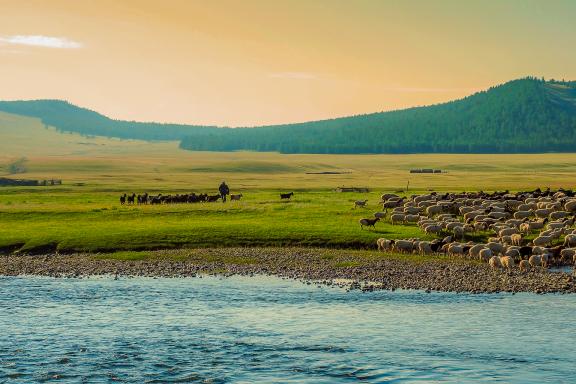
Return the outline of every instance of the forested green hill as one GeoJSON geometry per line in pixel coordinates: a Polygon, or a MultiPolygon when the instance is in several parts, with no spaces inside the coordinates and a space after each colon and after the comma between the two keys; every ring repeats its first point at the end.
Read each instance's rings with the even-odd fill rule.
{"type": "Polygon", "coordinates": [[[181,147],[194,150],[229,151],[236,150],[275,151],[287,153],[502,153],[545,152],[549,151],[576,152],[576,82],[546,82],[532,78],[526,78],[507,83],[456,101],[430,106],[306,123],[230,130],[226,132],[216,131],[203,138],[191,136],[182,140],[181,147]]]}
{"type": "Polygon", "coordinates": [[[189,150],[222,151],[251,150],[256,151],[276,151],[286,153],[499,153],[576,152],[576,82],[547,81],[525,77],[455,101],[430,106],[302,123],[270,126],[237,128],[150,123],[113,120],[95,112],[58,100],[14,101],[0,102],[0,111],[39,118],[46,124],[63,131],[77,132],[81,134],[145,140],[181,140],[180,147],[189,150]]]}

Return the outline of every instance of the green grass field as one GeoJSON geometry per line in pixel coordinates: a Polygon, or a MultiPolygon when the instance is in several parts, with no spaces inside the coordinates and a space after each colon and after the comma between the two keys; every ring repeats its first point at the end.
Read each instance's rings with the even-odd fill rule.
{"type": "Polygon", "coordinates": [[[431,190],[443,191],[524,189],[547,186],[573,188],[576,183],[576,154],[504,155],[284,155],[273,153],[231,153],[191,152],[180,150],[175,142],[154,143],[83,137],[75,134],[62,134],[44,126],[37,120],[0,113],[0,177],[39,179],[62,178],[64,185],[51,187],[0,187],[0,249],[6,251],[39,252],[56,249],[63,251],[103,251],[248,245],[278,246],[293,245],[353,248],[372,246],[377,237],[399,238],[423,236],[416,226],[392,226],[387,223],[378,223],[375,231],[359,229],[358,220],[379,210],[378,200],[381,193],[402,190],[409,184],[408,194],[431,190]],[[245,198],[241,202],[155,206],[120,206],[118,200],[120,193],[165,193],[202,192],[215,193],[221,180],[226,180],[234,193],[242,192],[245,198]],[[373,191],[368,194],[334,193],[336,186],[367,186],[373,191]],[[10,164],[26,157],[24,173],[9,175],[10,164]],[[410,168],[437,168],[447,171],[442,174],[409,174],[410,168]],[[352,209],[354,199],[369,199],[368,209],[352,209]],[[280,201],[278,193],[295,191],[293,202],[280,201]],[[327,171],[341,174],[313,174],[327,171]]]}

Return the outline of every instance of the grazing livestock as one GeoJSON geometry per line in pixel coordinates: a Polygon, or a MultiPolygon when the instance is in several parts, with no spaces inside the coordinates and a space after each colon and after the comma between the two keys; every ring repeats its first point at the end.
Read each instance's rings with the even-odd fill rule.
{"type": "Polygon", "coordinates": [[[243,197],[242,193],[238,194],[231,194],[230,196],[230,200],[233,201],[238,201],[243,197]]]}
{"type": "Polygon", "coordinates": [[[124,194],[120,196],[120,204],[123,205],[126,203],[126,198],[127,196],[125,192],[124,194]]]}
{"type": "Polygon", "coordinates": [[[359,224],[361,225],[361,229],[363,229],[364,226],[371,227],[375,228],[375,224],[381,219],[377,217],[375,218],[363,218],[359,220],[359,224]]]}
{"type": "Polygon", "coordinates": [[[502,268],[502,265],[499,257],[497,256],[492,256],[489,260],[489,266],[493,269],[498,269],[502,268]]]}
{"type": "Polygon", "coordinates": [[[280,196],[281,199],[291,199],[291,197],[295,194],[292,192],[288,193],[281,193],[280,196]]]}
{"type": "Polygon", "coordinates": [[[503,256],[501,257],[500,258],[500,263],[502,267],[508,269],[508,270],[512,270],[515,264],[514,260],[512,257],[508,256],[503,256]]]}
{"type": "Polygon", "coordinates": [[[532,268],[541,267],[545,269],[547,268],[548,259],[548,255],[547,254],[544,254],[540,255],[531,255],[528,261],[530,265],[532,268]]]}
{"type": "Polygon", "coordinates": [[[354,208],[362,207],[366,207],[367,201],[369,200],[356,200],[354,203],[354,208]]]}
{"type": "Polygon", "coordinates": [[[393,245],[393,248],[397,251],[403,253],[410,253],[413,251],[414,247],[414,242],[409,240],[396,240],[393,245]]]}
{"type": "Polygon", "coordinates": [[[530,265],[528,261],[529,260],[521,260],[519,263],[519,268],[521,272],[526,272],[530,270],[530,265]]]}
{"type": "Polygon", "coordinates": [[[489,248],[484,248],[479,251],[479,257],[481,261],[488,262],[493,257],[493,253],[491,249],[489,248]]]}
{"type": "Polygon", "coordinates": [[[378,250],[381,251],[387,251],[392,249],[392,245],[394,244],[394,240],[390,240],[383,238],[378,238],[377,241],[378,250]]]}
{"type": "Polygon", "coordinates": [[[221,199],[222,198],[221,195],[210,195],[206,197],[206,202],[215,202],[221,199]]]}

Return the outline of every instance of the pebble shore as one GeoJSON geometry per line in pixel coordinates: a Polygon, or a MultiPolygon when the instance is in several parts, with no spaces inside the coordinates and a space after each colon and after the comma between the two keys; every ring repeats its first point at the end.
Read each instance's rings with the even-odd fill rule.
{"type": "Polygon", "coordinates": [[[330,285],[337,285],[352,289],[375,290],[415,289],[429,291],[484,293],[509,292],[558,293],[576,293],[576,277],[574,273],[537,271],[522,273],[517,269],[510,272],[491,270],[487,265],[463,260],[440,260],[436,259],[411,261],[409,257],[388,257],[384,254],[372,254],[366,256],[358,252],[305,248],[222,248],[161,251],[153,251],[142,260],[121,260],[111,259],[101,254],[0,255],[0,275],[7,276],[35,275],[40,276],[75,278],[104,275],[138,277],[192,277],[205,274],[224,275],[222,276],[264,274],[330,285]]]}

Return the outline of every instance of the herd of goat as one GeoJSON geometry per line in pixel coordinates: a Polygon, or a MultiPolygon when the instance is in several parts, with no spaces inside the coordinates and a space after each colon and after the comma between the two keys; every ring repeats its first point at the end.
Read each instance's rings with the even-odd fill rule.
{"type": "MultiPolygon", "coordinates": [[[[471,258],[486,262],[493,268],[513,269],[517,264],[521,271],[552,266],[576,264],[576,231],[573,227],[576,219],[576,197],[572,190],[560,190],[556,191],[535,189],[531,191],[513,193],[505,192],[486,193],[482,192],[456,194],[452,193],[440,194],[434,193],[401,197],[395,194],[383,194],[381,202],[384,210],[375,213],[373,218],[360,219],[361,227],[373,227],[379,221],[387,217],[391,224],[415,223],[426,235],[438,236],[436,240],[405,239],[401,240],[381,238],[377,240],[378,250],[420,254],[443,253],[455,257],[471,258]],[[465,240],[466,236],[484,237],[489,236],[485,242],[477,243],[465,240]]],[[[355,207],[366,207],[366,200],[355,201],[355,207]]]]}
{"type": "MultiPolygon", "coordinates": [[[[186,194],[164,195],[160,193],[157,195],[150,195],[147,193],[137,195],[134,193],[121,195],[119,200],[121,205],[130,205],[135,204],[142,205],[151,204],[149,205],[166,204],[178,204],[189,203],[212,202],[222,200],[221,194],[211,195],[205,193],[197,194],[193,192],[192,193],[186,194]]],[[[280,193],[280,200],[289,200],[294,195],[293,191],[289,193],[280,193]]],[[[243,196],[242,192],[238,194],[230,194],[229,196],[231,201],[239,201],[243,196]]]]}

